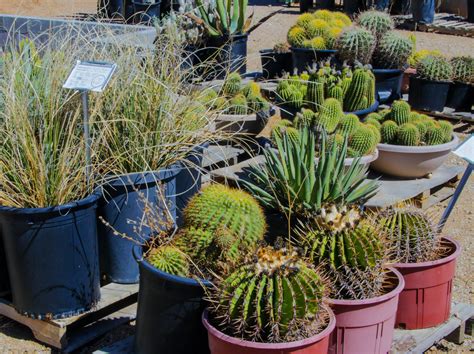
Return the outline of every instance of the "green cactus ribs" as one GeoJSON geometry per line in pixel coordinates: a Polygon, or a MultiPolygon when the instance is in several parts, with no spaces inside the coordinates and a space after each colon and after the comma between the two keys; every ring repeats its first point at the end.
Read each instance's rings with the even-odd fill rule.
{"type": "Polygon", "coordinates": [[[252,261],[238,268],[219,284],[217,289],[211,296],[211,306],[210,311],[222,331],[229,335],[247,340],[268,343],[288,342],[308,338],[319,332],[326,323],[321,306],[323,296],[325,292],[325,282],[315,269],[303,262],[297,252],[293,249],[266,247],[259,249],[252,261]]]}

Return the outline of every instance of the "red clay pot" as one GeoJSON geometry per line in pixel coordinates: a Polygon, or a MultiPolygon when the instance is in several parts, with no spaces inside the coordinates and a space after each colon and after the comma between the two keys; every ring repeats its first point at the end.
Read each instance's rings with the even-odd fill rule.
{"type": "Polygon", "coordinates": [[[328,352],[329,337],[335,326],[336,320],[333,312],[329,308],[325,306],[326,311],[329,313],[330,319],[328,326],[320,333],[312,337],[299,341],[284,343],[264,343],[247,341],[229,336],[219,331],[208,322],[207,311],[202,314],[202,321],[208,332],[209,346],[211,354],[324,354],[328,352]]]}
{"type": "Polygon", "coordinates": [[[330,342],[329,353],[336,354],[371,354],[386,353],[390,351],[392,341],[394,332],[394,327],[399,295],[404,286],[404,281],[402,275],[395,269],[389,268],[391,275],[397,281],[394,281],[394,289],[386,294],[375,298],[363,300],[339,300],[329,299],[328,301],[336,316],[336,330],[331,334],[330,342]]]}
{"type": "Polygon", "coordinates": [[[402,94],[407,94],[409,91],[409,87],[410,77],[415,75],[416,73],[416,69],[414,68],[408,67],[404,72],[402,82],[402,94]]]}
{"type": "Polygon", "coordinates": [[[427,328],[439,325],[448,319],[450,315],[452,292],[452,284],[455,273],[456,258],[461,254],[461,248],[458,242],[445,236],[443,239],[447,246],[451,248],[449,255],[441,259],[434,261],[418,263],[400,263],[392,265],[403,275],[405,282],[405,288],[400,295],[399,303],[396,320],[396,326],[407,329],[418,329],[427,328]]]}

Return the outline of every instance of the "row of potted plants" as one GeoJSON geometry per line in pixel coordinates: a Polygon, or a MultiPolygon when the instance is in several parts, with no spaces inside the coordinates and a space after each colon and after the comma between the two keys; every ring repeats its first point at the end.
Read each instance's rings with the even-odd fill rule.
{"type": "Polygon", "coordinates": [[[158,227],[154,237],[144,246],[145,254],[135,253],[141,269],[139,304],[135,350],[142,353],[161,352],[184,353],[207,346],[206,336],[202,336],[203,327],[207,328],[210,353],[289,353],[298,350],[302,352],[368,352],[389,352],[395,324],[409,328],[424,328],[444,321],[449,311],[450,292],[440,293],[449,287],[459,249],[457,242],[441,237],[439,228],[431,217],[412,207],[399,208],[373,213],[363,210],[362,203],[377,191],[376,182],[365,183],[367,167],[354,160],[350,166],[344,167],[348,145],[347,140],[340,148],[323,133],[319,137],[304,127],[296,139],[285,133],[275,136],[277,149],[265,151],[265,163],[252,169],[243,185],[251,194],[219,185],[206,187],[190,201],[185,210],[185,221],[182,228],[168,230],[158,227]],[[424,291],[425,285],[436,289],[424,303],[413,300],[412,291],[424,291]],[[431,307],[423,318],[419,318],[421,306],[426,310],[431,301],[439,301],[447,306],[431,307]],[[404,291],[404,279],[397,268],[408,274],[409,287],[404,291]],[[430,274],[443,271],[443,279],[433,279],[430,274]],[[314,158],[319,150],[319,162],[314,158]],[[423,284],[416,282],[425,276],[423,284]],[[382,327],[383,333],[374,329],[382,327]]]}

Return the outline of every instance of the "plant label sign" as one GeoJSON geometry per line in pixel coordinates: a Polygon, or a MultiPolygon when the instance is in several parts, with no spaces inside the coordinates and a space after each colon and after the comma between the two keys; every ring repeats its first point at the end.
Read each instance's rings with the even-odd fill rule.
{"type": "Polygon", "coordinates": [[[471,164],[474,164],[474,135],[472,135],[467,139],[453,151],[454,153],[455,154],[462,158],[471,164]]]}
{"type": "Polygon", "coordinates": [[[112,63],[88,61],[77,61],[68,78],[63,86],[64,88],[85,91],[101,92],[105,89],[117,67],[117,65],[112,63]]]}

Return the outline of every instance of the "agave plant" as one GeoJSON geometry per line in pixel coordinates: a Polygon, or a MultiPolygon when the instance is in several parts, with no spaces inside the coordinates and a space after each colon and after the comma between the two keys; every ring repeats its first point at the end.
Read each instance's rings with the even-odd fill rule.
{"type": "Polygon", "coordinates": [[[248,0],[234,0],[232,1],[216,0],[215,3],[206,4],[201,0],[197,0],[196,4],[199,10],[200,15],[200,19],[196,19],[198,23],[202,23],[210,37],[227,37],[236,34],[242,34],[246,33],[251,25],[253,14],[246,19],[246,13],[248,4],[248,0]]]}
{"type": "Polygon", "coordinates": [[[281,211],[286,214],[290,212],[299,217],[305,217],[319,212],[326,203],[362,203],[375,194],[377,187],[376,181],[366,181],[367,173],[367,168],[359,163],[360,159],[356,158],[348,168],[343,164],[347,154],[347,140],[340,149],[334,144],[328,149],[328,137],[324,134],[320,135],[319,148],[316,149],[317,137],[312,131],[305,127],[300,130],[297,140],[285,134],[275,137],[276,150],[270,149],[265,152],[265,164],[251,169],[249,177],[251,181],[244,181],[245,187],[267,208],[281,211]],[[315,154],[317,149],[319,153],[319,157],[315,154]]]}

